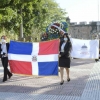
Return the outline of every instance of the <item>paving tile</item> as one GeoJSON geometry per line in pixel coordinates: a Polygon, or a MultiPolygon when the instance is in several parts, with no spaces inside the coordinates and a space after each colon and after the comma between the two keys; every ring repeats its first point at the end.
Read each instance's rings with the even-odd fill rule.
{"type": "MultiPolygon", "coordinates": [[[[59,76],[47,76],[43,77],[37,76],[26,76],[14,74],[7,82],[3,83],[2,80],[2,73],[0,76],[0,99],[9,100],[85,100],[85,95],[87,100],[92,100],[91,97],[93,96],[94,100],[100,100],[100,94],[99,96],[100,90],[100,75],[99,77],[100,72],[100,68],[96,66],[100,66],[100,62],[96,63],[95,62],[94,60],[87,60],[77,59],[73,59],[71,63],[70,74],[71,81],[69,82],[67,82],[65,70],[64,71],[64,80],[65,80],[63,85],[59,85],[60,81],[60,73],[59,76]],[[86,95],[85,93],[86,92],[90,95],[86,95]],[[93,91],[92,93],[91,95],[91,91],[93,91]],[[95,66],[97,67],[94,67],[95,66]]],[[[0,73],[1,73],[3,69],[0,67],[1,72],[0,73]]]]}

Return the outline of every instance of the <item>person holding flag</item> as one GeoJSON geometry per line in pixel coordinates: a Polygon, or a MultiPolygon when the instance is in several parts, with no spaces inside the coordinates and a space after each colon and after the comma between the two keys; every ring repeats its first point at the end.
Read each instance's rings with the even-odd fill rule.
{"type": "Polygon", "coordinates": [[[13,74],[9,71],[8,66],[8,53],[9,47],[9,43],[6,43],[6,36],[2,36],[1,39],[0,50],[1,58],[2,66],[4,67],[4,71],[3,82],[7,81],[7,74],[10,79],[12,75],[13,74]]]}
{"type": "Polygon", "coordinates": [[[64,82],[63,77],[64,72],[63,72],[65,67],[67,75],[67,80],[69,83],[70,79],[69,75],[70,61],[70,55],[72,47],[72,45],[70,39],[68,35],[68,33],[64,33],[63,37],[63,41],[60,41],[59,51],[60,49],[59,58],[59,65],[60,69],[61,79],[60,85],[63,85],[64,82]]]}

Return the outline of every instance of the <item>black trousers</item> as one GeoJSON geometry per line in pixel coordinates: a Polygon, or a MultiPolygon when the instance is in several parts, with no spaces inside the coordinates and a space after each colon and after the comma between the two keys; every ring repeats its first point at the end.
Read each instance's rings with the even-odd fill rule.
{"type": "Polygon", "coordinates": [[[1,59],[2,65],[4,68],[4,73],[3,80],[6,80],[7,79],[7,75],[10,76],[13,74],[9,71],[8,66],[8,57],[4,57],[2,58],[1,59]]]}

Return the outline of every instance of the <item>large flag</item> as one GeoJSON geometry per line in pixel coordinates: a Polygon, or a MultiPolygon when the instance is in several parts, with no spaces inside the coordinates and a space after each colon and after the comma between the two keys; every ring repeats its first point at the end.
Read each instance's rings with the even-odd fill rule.
{"type": "Polygon", "coordinates": [[[58,61],[59,45],[59,39],[55,39],[57,40],[45,41],[47,42],[32,43],[22,42],[10,41],[10,46],[8,54],[9,63],[10,67],[12,73],[22,74],[31,75],[58,75],[58,61]]]}
{"type": "Polygon", "coordinates": [[[84,40],[71,38],[72,48],[71,57],[77,58],[90,59],[95,59],[99,57],[99,40],[84,40]]]}

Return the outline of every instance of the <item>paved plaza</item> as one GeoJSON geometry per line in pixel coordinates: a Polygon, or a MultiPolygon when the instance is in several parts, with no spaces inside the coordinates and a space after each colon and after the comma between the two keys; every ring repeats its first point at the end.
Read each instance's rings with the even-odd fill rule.
{"type": "Polygon", "coordinates": [[[13,74],[13,76],[5,82],[2,82],[3,73],[3,69],[0,62],[0,100],[100,100],[100,62],[97,62],[97,64],[94,60],[86,59],[85,60],[79,59],[72,59],[71,63],[70,74],[71,81],[69,82],[67,82],[66,76],[66,72],[64,75],[64,84],[62,85],[58,84],[60,83],[60,73],[59,76],[46,76],[42,77],[36,76],[29,76],[19,75],[13,74]]]}

